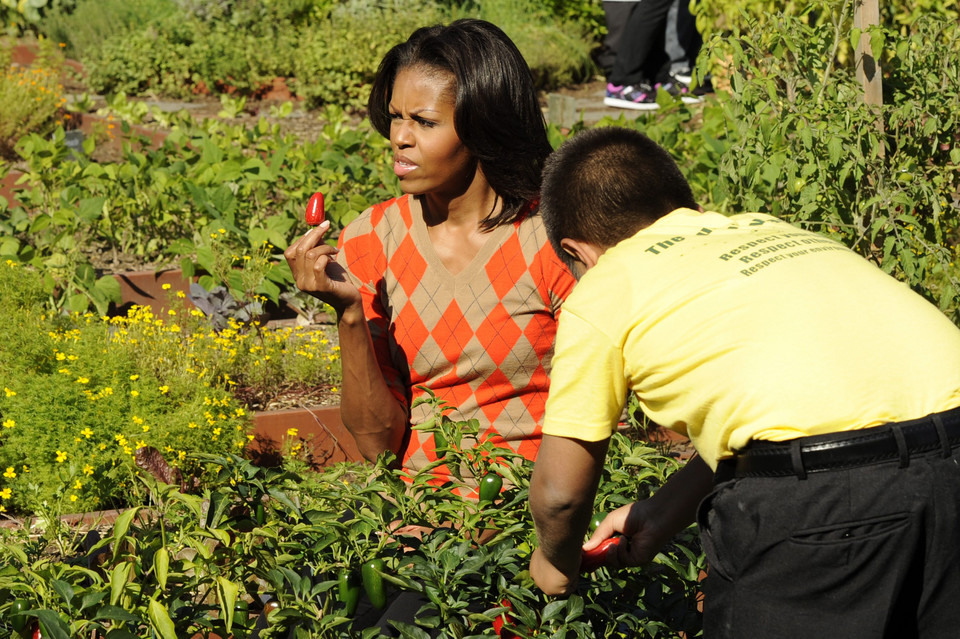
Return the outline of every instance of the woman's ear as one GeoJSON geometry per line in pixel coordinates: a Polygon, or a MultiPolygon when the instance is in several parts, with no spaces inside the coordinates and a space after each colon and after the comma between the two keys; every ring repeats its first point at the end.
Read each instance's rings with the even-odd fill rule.
{"type": "Polygon", "coordinates": [[[607,250],[587,241],[564,238],[560,241],[561,248],[571,257],[578,262],[584,265],[586,271],[596,265],[598,258],[607,250]]]}

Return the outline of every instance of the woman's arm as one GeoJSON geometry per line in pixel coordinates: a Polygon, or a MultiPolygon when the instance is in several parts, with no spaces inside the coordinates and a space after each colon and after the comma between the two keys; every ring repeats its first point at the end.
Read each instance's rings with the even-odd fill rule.
{"type": "Polygon", "coordinates": [[[373,461],[385,450],[399,453],[409,421],[405,407],[397,400],[387,385],[378,362],[366,318],[361,304],[357,303],[337,314],[342,366],[341,418],[345,426],[354,436],[361,454],[367,459],[373,461]]]}
{"type": "Polygon", "coordinates": [[[344,425],[353,435],[364,458],[373,461],[384,451],[399,452],[408,423],[406,409],[389,389],[377,358],[364,309],[362,296],[359,290],[350,280],[345,269],[335,261],[338,250],[322,242],[322,237],[330,229],[327,221],[309,231],[286,250],[284,254],[293,274],[296,286],[331,306],[336,314],[342,365],[341,416],[344,425]]]}

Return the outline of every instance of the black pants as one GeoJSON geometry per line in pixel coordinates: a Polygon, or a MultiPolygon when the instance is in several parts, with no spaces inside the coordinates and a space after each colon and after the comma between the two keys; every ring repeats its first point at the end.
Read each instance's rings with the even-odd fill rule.
{"type": "Polygon", "coordinates": [[[632,8],[619,40],[616,58],[608,82],[617,85],[636,85],[643,82],[651,84],[662,79],[664,72],[669,70],[671,60],[666,51],[665,42],[668,12],[674,0],[642,0],[632,8]]]}
{"type": "Polygon", "coordinates": [[[799,638],[818,637],[867,639],[956,638],[960,633],[960,449],[955,443],[940,450],[910,455],[907,465],[897,459],[866,466],[783,477],[736,478],[720,482],[700,506],[699,524],[710,571],[704,583],[704,634],[706,638],[799,638]]]}

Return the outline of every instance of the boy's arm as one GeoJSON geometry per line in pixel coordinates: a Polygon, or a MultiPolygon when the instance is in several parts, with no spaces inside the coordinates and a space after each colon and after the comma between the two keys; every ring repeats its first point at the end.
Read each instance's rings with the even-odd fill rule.
{"type": "Polygon", "coordinates": [[[534,468],[530,486],[530,507],[534,520],[539,542],[531,561],[531,574],[538,585],[546,594],[567,594],[575,588],[579,572],[582,544],[593,510],[594,500],[610,438],[595,442],[555,436],[544,435],[534,468]]]}

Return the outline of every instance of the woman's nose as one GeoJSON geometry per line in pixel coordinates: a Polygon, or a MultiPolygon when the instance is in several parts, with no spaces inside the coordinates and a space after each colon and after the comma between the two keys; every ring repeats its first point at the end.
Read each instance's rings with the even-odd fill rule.
{"type": "Polygon", "coordinates": [[[412,145],[413,139],[411,121],[403,119],[396,119],[392,124],[391,137],[394,144],[399,147],[407,147],[412,145]]]}

